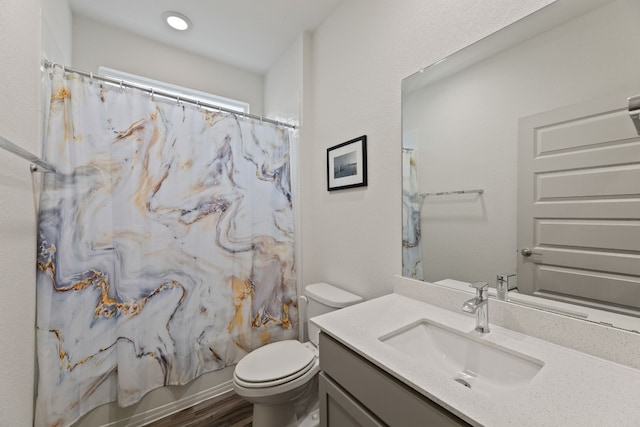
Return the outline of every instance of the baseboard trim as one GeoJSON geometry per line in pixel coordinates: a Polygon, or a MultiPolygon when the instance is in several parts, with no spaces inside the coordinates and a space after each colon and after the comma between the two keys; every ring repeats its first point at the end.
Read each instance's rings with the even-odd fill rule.
{"type": "Polygon", "coordinates": [[[178,400],[130,417],[123,418],[103,425],[100,427],[141,427],[201,403],[210,399],[232,391],[233,389],[233,382],[230,380],[216,386],[200,392],[190,395],[178,400]]]}

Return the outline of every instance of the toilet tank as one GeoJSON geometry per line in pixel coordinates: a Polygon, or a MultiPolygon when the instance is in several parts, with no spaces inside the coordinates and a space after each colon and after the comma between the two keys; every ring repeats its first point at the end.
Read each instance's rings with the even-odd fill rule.
{"type": "Polygon", "coordinates": [[[310,340],[317,346],[320,332],[319,328],[308,321],[310,318],[346,307],[357,303],[363,301],[363,298],[359,296],[326,283],[316,283],[305,286],[305,294],[308,299],[307,312],[307,319],[308,331],[310,340]]]}

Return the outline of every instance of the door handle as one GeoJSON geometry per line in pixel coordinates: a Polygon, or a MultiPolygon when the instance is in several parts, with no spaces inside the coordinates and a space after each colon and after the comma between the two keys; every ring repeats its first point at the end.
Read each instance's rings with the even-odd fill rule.
{"type": "Polygon", "coordinates": [[[529,257],[532,255],[538,255],[542,256],[544,254],[535,252],[528,248],[524,248],[521,250],[521,254],[525,257],[529,257]]]}

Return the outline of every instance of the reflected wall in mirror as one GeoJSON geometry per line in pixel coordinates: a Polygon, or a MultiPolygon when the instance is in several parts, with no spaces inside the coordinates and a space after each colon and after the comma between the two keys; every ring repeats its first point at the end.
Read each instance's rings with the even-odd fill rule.
{"type": "Polygon", "coordinates": [[[403,151],[403,276],[464,288],[464,282],[486,281],[495,287],[497,274],[517,274],[509,284],[511,300],[633,330],[640,330],[640,139],[628,112],[627,97],[640,94],[640,2],[633,0],[560,0],[402,81],[403,151]]]}

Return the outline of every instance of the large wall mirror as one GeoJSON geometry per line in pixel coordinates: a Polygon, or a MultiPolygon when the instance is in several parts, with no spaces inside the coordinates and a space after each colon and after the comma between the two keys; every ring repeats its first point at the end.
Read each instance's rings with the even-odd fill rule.
{"type": "Polygon", "coordinates": [[[402,81],[403,153],[403,276],[464,289],[467,282],[485,281],[495,288],[498,274],[509,280],[509,300],[640,332],[640,136],[629,112],[628,98],[640,94],[640,3],[636,0],[558,0],[537,12],[407,78],[402,81]]]}

